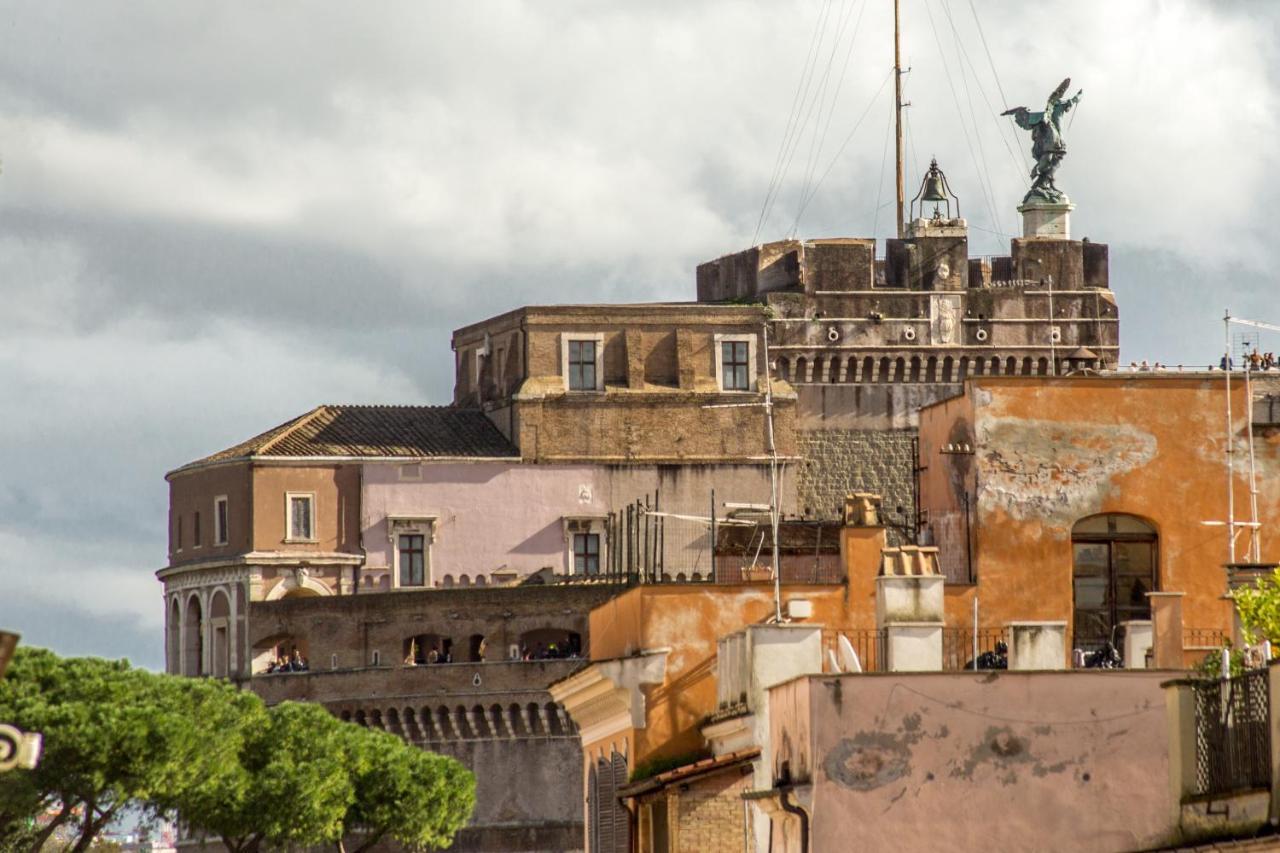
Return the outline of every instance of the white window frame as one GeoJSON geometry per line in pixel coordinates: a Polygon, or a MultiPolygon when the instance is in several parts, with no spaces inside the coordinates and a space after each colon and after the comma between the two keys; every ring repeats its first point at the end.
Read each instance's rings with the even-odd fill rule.
{"type": "Polygon", "coordinates": [[[422,480],[422,462],[407,462],[398,465],[398,479],[401,481],[407,481],[418,482],[422,480]],[[406,474],[406,469],[415,469],[415,473],[406,474]]]}
{"type": "Polygon", "coordinates": [[[318,542],[316,521],[317,509],[315,492],[290,491],[285,493],[285,543],[313,543],[318,542]],[[295,536],[292,527],[292,503],[295,498],[308,498],[310,507],[309,532],[310,536],[306,538],[295,536]]]}
{"type": "Polygon", "coordinates": [[[757,362],[757,336],[753,334],[715,334],[714,339],[714,367],[717,386],[722,393],[738,394],[743,393],[755,393],[758,389],[757,362]],[[722,344],[744,342],[748,343],[748,389],[725,389],[723,383],[723,349],[722,344]]]}
{"type": "Polygon", "coordinates": [[[561,334],[561,374],[566,392],[573,393],[593,393],[592,389],[570,389],[569,372],[569,342],[594,342],[596,346],[595,392],[604,392],[604,333],[591,333],[567,332],[561,334]]]}
{"type": "Polygon", "coordinates": [[[601,516],[567,516],[562,518],[562,523],[565,546],[565,574],[577,577],[574,548],[574,534],[593,534],[599,536],[599,571],[596,576],[606,575],[608,565],[607,556],[608,545],[605,527],[606,518],[601,516]]]}
{"type": "Polygon", "coordinates": [[[192,550],[203,548],[203,531],[200,522],[200,514],[197,508],[192,515],[192,550]]]}
{"type": "Polygon", "coordinates": [[[229,504],[227,495],[219,495],[213,499],[213,546],[224,546],[228,544],[229,540],[228,530],[229,526],[229,504]],[[223,509],[220,523],[219,507],[220,503],[223,509]]]}
{"type": "Polygon", "coordinates": [[[386,521],[387,525],[388,539],[391,549],[390,571],[391,575],[390,589],[417,590],[430,589],[433,585],[432,562],[432,546],[435,540],[438,516],[425,514],[410,516],[388,516],[386,521]],[[400,586],[400,556],[399,539],[400,535],[423,535],[423,586],[400,586]]]}

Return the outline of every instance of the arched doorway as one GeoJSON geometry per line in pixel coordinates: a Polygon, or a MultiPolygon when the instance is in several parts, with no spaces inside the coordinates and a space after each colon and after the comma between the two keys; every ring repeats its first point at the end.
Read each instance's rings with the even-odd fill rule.
{"type": "Polygon", "coordinates": [[[1074,622],[1074,647],[1087,649],[1095,648],[1114,638],[1116,626],[1126,621],[1151,619],[1150,604],[1146,594],[1158,589],[1158,537],[1155,528],[1141,518],[1124,514],[1106,514],[1089,517],[1077,522],[1072,531],[1074,622]]]}

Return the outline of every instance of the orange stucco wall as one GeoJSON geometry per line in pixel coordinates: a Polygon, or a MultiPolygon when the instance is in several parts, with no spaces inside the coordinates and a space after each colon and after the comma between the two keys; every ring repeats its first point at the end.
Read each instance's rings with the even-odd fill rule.
{"type": "MultiPolygon", "coordinates": [[[[717,707],[715,668],[718,639],[749,625],[766,621],[774,612],[773,589],[767,585],[654,585],[637,587],[594,609],[590,617],[591,659],[604,660],[662,648],[669,649],[664,683],[646,689],[646,727],[627,732],[630,767],[658,758],[673,757],[700,750],[705,746],[699,727],[717,707]]],[[[804,622],[835,630],[874,626],[874,607],[868,612],[865,601],[854,606],[852,585],[790,585],[783,587],[783,603],[800,597],[813,603],[813,617],[804,622]]],[[[589,760],[602,750],[608,755],[608,743],[586,742],[583,750],[589,760]]],[[[877,538],[884,536],[881,528],[869,528],[877,538]]],[[[876,566],[882,543],[875,546],[876,566]]],[[[620,742],[617,734],[606,740],[620,742]]]]}
{"type": "MultiPolygon", "coordinates": [[[[1128,513],[1145,519],[1158,530],[1158,589],[1184,592],[1184,625],[1188,628],[1229,629],[1230,616],[1223,565],[1228,561],[1225,529],[1201,524],[1227,517],[1224,380],[1210,375],[1040,378],[994,377],[970,380],[964,396],[923,409],[920,421],[921,506],[932,519],[961,509],[964,490],[971,494],[971,535],[977,584],[947,587],[947,624],[970,626],[973,596],[979,596],[981,625],[999,627],[1012,620],[1072,620],[1073,603],[1071,530],[1078,520],[1100,513],[1128,513]],[[970,444],[973,454],[941,452],[947,444],[970,444]]],[[[1265,525],[1280,518],[1280,436],[1262,429],[1254,433],[1260,485],[1259,516],[1265,525]]],[[[1233,389],[1237,454],[1236,518],[1248,520],[1248,485],[1244,473],[1246,430],[1244,389],[1238,382],[1233,389]]],[[[1280,560],[1280,543],[1262,539],[1263,561],[1280,560]]],[[[1244,560],[1247,532],[1239,537],[1237,557],[1244,560]]],[[[963,549],[963,540],[936,544],[963,549]]]]}

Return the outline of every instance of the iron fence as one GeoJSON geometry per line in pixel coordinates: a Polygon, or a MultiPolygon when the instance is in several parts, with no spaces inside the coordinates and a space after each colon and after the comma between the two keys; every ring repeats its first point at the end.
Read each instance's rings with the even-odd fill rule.
{"type": "Polygon", "coordinates": [[[998,655],[996,644],[1006,642],[1006,629],[999,627],[979,627],[977,633],[977,651],[975,656],[974,649],[974,631],[972,627],[964,628],[943,628],[943,660],[942,667],[944,671],[957,671],[977,669],[975,665],[980,657],[988,653],[998,655]]]}
{"type": "Polygon", "coordinates": [[[839,639],[842,635],[847,640],[858,658],[858,662],[863,672],[888,672],[887,651],[887,632],[883,629],[847,629],[838,631],[823,630],[823,641],[828,660],[834,658],[840,670],[848,672],[848,663],[841,651],[839,639]]]}
{"type": "Polygon", "coordinates": [[[1252,670],[1239,676],[1222,680],[1204,680],[1191,685],[1195,700],[1196,764],[1195,795],[1216,795],[1257,788],[1269,788],[1271,784],[1268,670],[1252,670]]]}
{"type": "Polygon", "coordinates": [[[1193,649],[1208,650],[1219,649],[1228,644],[1228,636],[1225,631],[1218,629],[1196,628],[1184,628],[1183,635],[1183,643],[1184,649],[1193,649]]]}
{"type": "MultiPolygon", "coordinates": [[[[670,508],[662,503],[660,493],[654,492],[609,514],[604,524],[606,548],[599,575],[640,583],[691,582],[746,583],[774,581],[773,532],[767,512],[729,514],[717,509],[713,492],[706,506],[670,508]]],[[[778,540],[779,561],[783,583],[843,583],[846,571],[839,549],[839,522],[787,518],[780,522],[778,540]]]]}

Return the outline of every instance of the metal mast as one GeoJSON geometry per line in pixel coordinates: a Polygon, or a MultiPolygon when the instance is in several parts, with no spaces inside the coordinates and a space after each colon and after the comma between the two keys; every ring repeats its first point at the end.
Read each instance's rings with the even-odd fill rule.
{"type": "Polygon", "coordinates": [[[902,111],[903,107],[902,96],[902,71],[900,57],[900,0],[894,0],[894,68],[895,90],[895,128],[896,150],[896,193],[897,237],[902,239],[905,235],[904,204],[903,145],[902,111]]]}

